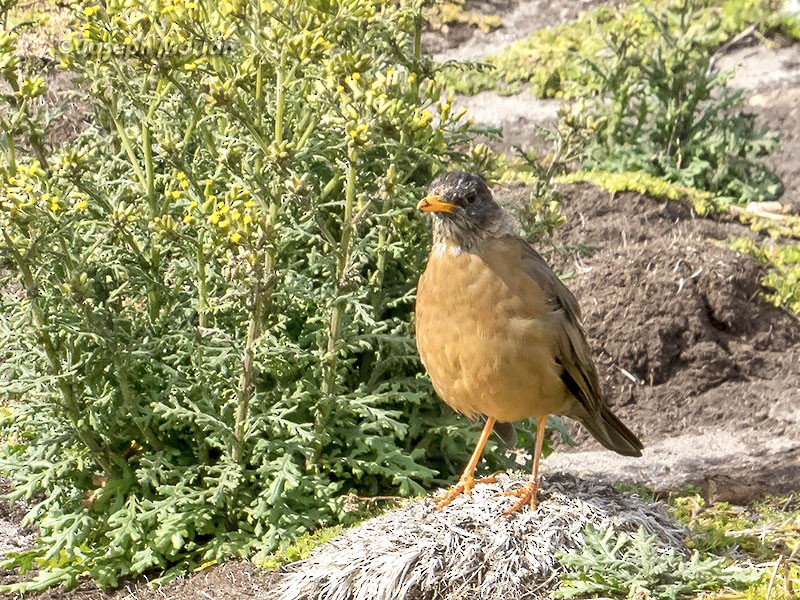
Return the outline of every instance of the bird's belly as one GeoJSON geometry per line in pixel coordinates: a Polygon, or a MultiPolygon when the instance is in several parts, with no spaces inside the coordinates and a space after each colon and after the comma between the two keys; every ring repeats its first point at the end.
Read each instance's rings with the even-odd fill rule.
{"type": "Polygon", "coordinates": [[[560,367],[554,360],[554,340],[549,327],[550,314],[546,303],[509,287],[477,258],[465,256],[457,267],[463,277],[449,285],[426,286],[422,280],[418,296],[417,329],[418,346],[423,362],[440,397],[455,410],[468,415],[482,414],[507,423],[524,418],[565,412],[568,405],[568,394],[560,376],[560,367]]]}

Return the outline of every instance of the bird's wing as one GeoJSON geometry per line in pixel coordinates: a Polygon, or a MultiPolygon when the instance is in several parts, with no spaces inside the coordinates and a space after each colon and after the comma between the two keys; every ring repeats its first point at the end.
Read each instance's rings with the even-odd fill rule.
{"type": "Polygon", "coordinates": [[[517,447],[517,435],[513,423],[501,422],[497,421],[494,426],[494,432],[502,439],[506,446],[513,449],[517,447]]]}
{"type": "Polygon", "coordinates": [[[581,325],[581,314],[576,298],[547,264],[543,258],[526,242],[520,238],[519,242],[522,247],[522,263],[525,273],[534,280],[543,291],[552,310],[552,322],[557,343],[557,360],[563,367],[562,379],[569,390],[590,414],[595,414],[605,404],[600,387],[598,375],[594,365],[591,352],[581,325]]]}
{"type": "Polygon", "coordinates": [[[576,299],[545,262],[525,241],[519,239],[522,249],[522,259],[523,269],[542,290],[552,310],[548,324],[555,338],[556,359],[563,368],[561,379],[577,402],[567,415],[579,420],[596,439],[605,447],[627,456],[641,456],[642,442],[611,411],[602,393],[590,349],[580,322],[580,313],[576,299]]]}

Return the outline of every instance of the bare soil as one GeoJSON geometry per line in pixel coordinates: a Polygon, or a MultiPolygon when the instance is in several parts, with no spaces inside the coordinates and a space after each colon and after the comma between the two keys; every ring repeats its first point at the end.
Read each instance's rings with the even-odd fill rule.
{"type": "Polygon", "coordinates": [[[557,233],[557,241],[579,240],[598,251],[574,264],[575,276],[568,283],[581,302],[589,340],[595,350],[606,388],[620,412],[645,438],[699,432],[712,425],[735,423],[737,428],[762,428],[773,400],[800,400],[800,330],[796,316],[767,302],[758,280],[763,268],[756,260],[724,246],[730,237],[750,233],[740,225],[693,218],[687,205],[676,202],[657,202],[630,192],[613,196],[589,185],[567,189],[564,204],[569,220],[557,233]]]}
{"type": "MultiPolygon", "coordinates": [[[[800,324],[797,317],[769,304],[759,283],[761,264],[726,247],[729,237],[756,235],[737,223],[695,218],[689,207],[678,202],[660,202],[634,194],[612,195],[582,184],[563,189],[567,224],[559,229],[551,243],[540,248],[568,280],[583,309],[586,328],[605,387],[617,413],[643,440],[647,449],[641,459],[624,458],[603,450],[578,426],[571,429],[579,448],[561,448],[544,462],[545,469],[617,481],[638,481],[666,491],[691,483],[702,483],[709,498],[746,502],[766,493],[800,491],[800,324]]],[[[719,62],[724,67],[739,67],[734,83],[747,89],[747,105],[765,124],[781,131],[784,148],[769,160],[786,184],[785,202],[797,212],[800,207],[800,101],[800,47],[774,48],[752,44],[731,49],[719,62]]],[[[488,34],[465,26],[425,32],[424,43],[440,59],[480,59],[538,28],[569,20],[598,2],[585,0],[557,3],[523,0],[513,2],[467,1],[466,8],[501,15],[504,26],[488,34]]],[[[269,598],[282,574],[259,570],[250,563],[236,560],[182,578],[165,587],[153,588],[144,579],[107,594],[86,581],[70,592],[54,589],[35,597],[46,599],[269,598]]],[[[539,101],[524,93],[507,99],[485,92],[477,97],[459,99],[476,121],[506,130],[505,140],[495,146],[500,150],[533,143],[533,127],[553,120],[558,103],[539,101]]],[[[28,546],[34,533],[19,526],[25,507],[0,503],[0,553],[28,546]]],[[[58,137],[68,138],[81,127],[82,111],[75,106],[58,137]]],[[[518,186],[496,190],[498,196],[515,203],[528,198],[528,189],[518,186]]],[[[57,94],[70,87],[68,79],[57,80],[57,94]]],[[[0,583],[11,581],[13,574],[0,572],[0,583]]]]}
{"type": "Polygon", "coordinates": [[[481,14],[502,16],[502,25],[498,28],[484,33],[477,27],[458,25],[445,27],[439,30],[428,30],[423,33],[423,45],[438,61],[451,60],[478,61],[499,51],[512,42],[526,37],[531,33],[539,29],[574,20],[583,12],[602,4],[608,4],[608,0],[562,0],[558,2],[552,2],[548,0],[467,0],[464,5],[464,10],[481,14]]]}

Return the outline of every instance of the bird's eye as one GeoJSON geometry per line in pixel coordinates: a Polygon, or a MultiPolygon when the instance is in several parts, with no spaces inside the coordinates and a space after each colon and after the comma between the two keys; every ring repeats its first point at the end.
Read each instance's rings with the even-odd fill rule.
{"type": "Polygon", "coordinates": [[[473,193],[469,193],[465,198],[465,203],[468,205],[473,204],[476,199],[476,195],[473,193]]]}

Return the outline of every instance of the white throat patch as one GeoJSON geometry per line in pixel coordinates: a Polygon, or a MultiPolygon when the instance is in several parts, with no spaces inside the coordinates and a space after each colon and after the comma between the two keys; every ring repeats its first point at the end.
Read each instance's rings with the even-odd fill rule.
{"type": "Polygon", "coordinates": [[[463,250],[461,246],[456,244],[441,242],[441,241],[433,244],[432,249],[432,254],[434,257],[441,258],[448,254],[452,256],[457,256],[461,254],[463,250]]]}

